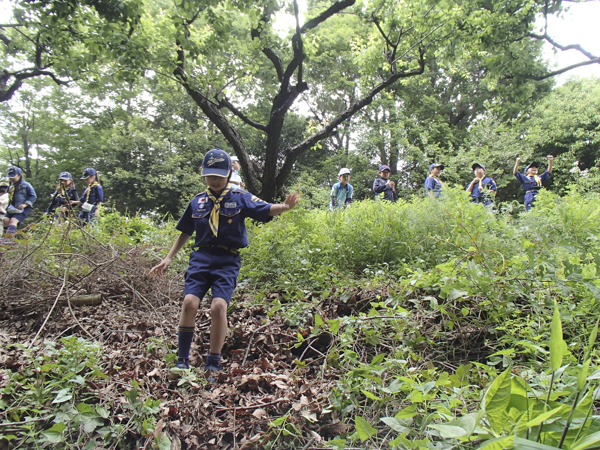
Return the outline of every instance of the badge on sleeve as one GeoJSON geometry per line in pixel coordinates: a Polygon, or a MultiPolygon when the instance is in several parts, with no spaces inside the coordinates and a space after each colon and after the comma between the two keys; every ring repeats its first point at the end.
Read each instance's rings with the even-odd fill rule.
{"type": "Polygon", "coordinates": [[[228,209],[232,208],[236,208],[237,205],[236,202],[227,202],[224,204],[224,208],[228,209]]]}
{"type": "Polygon", "coordinates": [[[253,202],[259,202],[266,203],[265,201],[259,198],[254,195],[252,195],[251,200],[253,202]]]}
{"type": "Polygon", "coordinates": [[[205,197],[200,197],[198,200],[198,204],[201,205],[207,202],[207,198],[205,197]]]}

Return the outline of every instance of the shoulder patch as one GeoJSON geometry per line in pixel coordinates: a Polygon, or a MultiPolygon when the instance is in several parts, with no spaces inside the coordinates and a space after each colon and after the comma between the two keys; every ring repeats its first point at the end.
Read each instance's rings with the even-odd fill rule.
{"type": "Polygon", "coordinates": [[[240,193],[244,194],[248,193],[248,192],[244,190],[239,188],[234,188],[236,189],[232,189],[231,192],[236,193],[240,193]]]}
{"type": "Polygon", "coordinates": [[[265,201],[259,198],[254,195],[252,195],[251,200],[253,202],[259,202],[266,203],[265,201]]]}

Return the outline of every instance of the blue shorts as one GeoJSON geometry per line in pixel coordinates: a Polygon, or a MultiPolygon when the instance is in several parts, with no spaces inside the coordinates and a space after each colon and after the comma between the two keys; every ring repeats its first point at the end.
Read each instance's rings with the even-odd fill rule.
{"type": "Polygon", "coordinates": [[[190,294],[202,299],[210,288],[212,288],[212,298],[223,298],[229,304],[237,283],[237,279],[241,265],[241,258],[239,254],[235,254],[228,250],[220,248],[201,248],[193,252],[190,256],[189,266],[185,278],[184,296],[190,294]]]}
{"type": "Polygon", "coordinates": [[[12,214],[6,213],[6,218],[10,219],[14,218],[18,220],[19,224],[20,223],[27,217],[31,210],[31,206],[28,206],[23,209],[21,213],[16,214],[12,214]]]}

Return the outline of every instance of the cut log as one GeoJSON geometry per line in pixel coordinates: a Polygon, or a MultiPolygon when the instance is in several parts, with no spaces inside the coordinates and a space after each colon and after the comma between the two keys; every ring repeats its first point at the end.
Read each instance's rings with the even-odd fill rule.
{"type": "Polygon", "coordinates": [[[80,295],[72,297],[69,300],[72,306],[80,306],[97,305],[102,303],[102,294],[89,294],[87,295],[80,295]]]}

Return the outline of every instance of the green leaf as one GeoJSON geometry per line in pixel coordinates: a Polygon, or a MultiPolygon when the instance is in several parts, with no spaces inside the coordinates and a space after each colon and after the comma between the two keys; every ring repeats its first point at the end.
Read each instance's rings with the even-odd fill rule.
{"type": "Polygon", "coordinates": [[[468,435],[468,431],[456,425],[440,424],[432,424],[427,427],[435,429],[439,431],[442,438],[449,439],[453,439],[464,437],[468,435]]]}
{"type": "Polygon", "coordinates": [[[478,448],[481,449],[485,448],[488,450],[502,450],[509,449],[513,448],[513,443],[515,439],[515,435],[501,438],[491,439],[487,441],[482,445],[478,448]]]}
{"type": "Polygon", "coordinates": [[[321,328],[323,325],[324,327],[324,322],[320,315],[319,314],[315,314],[315,328],[321,328]]]}
{"type": "Polygon", "coordinates": [[[375,401],[381,401],[382,399],[370,392],[365,390],[361,390],[362,393],[368,398],[375,401]]]}
{"type": "Polygon", "coordinates": [[[355,416],[355,424],[356,430],[362,442],[367,440],[378,431],[370,425],[365,419],[359,416],[355,416]]]}
{"type": "Polygon", "coordinates": [[[561,366],[566,344],[563,339],[562,326],[557,302],[555,299],[555,306],[552,321],[550,343],[550,360],[551,370],[554,372],[560,368],[561,366]]]}
{"type": "Polygon", "coordinates": [[[562,405],[558,407],[546,412],[540,414],[528,422],[521,426],[521,429],[525,429],[534,427],[538,425],[562,411],[564,408],[568,409],[568,406],[562,405]]]}
{"type": "Polygon", "coordinates": [[[584,437],[571,446],[571,450],[583,450],[592,447],[596,447],[600,440],[600,431],[595,433],[594,433],[584,437]]]}
{"type": "Polygon", "coordinates": [[[327,320],[327,322],[329,326],[329,328],[332,334],[337,334],[339,330],[340,324],[340,320],[338,319],[330,319],[332,320],[327,320]]]}
{"type": "Polygon", "coordinates": [[[394,417],[400,419],[406,419],[414,417],[416,414],[415,409],[416,411],[417,405],[418,404],[411,404],[411,405],[403,409],[397,413],[394,417]]]}
{"type": "Polygon", "coordinates": [[[403,433],[408,431],[411,429],[405,426],[403,421],[397,418],[391,417],[384,417],[380,419],[382,421],[391,428],[395,431],[399,433],[403,433]]]}
{"type": "Polygon", "coordinates": [[[72,392],[71,392],[70,388],[65,388],[63,389],[62,389],[57,392],[57,396],[55,398],[52,402],[54,404],[62,403],[70,400],[73,396],[72,392]]]}
{"type": "Polygon", "coordinates": [[[556,447],[554,447],[540,443],[527,439],[523,438],[515,437],[513,444],[515,450],[556,450],[556,447]]]}
{"type": "Polygon", "coordinates": [[[370,364],[371,366],[375,366],[377,365],[385,359],[385,354],[380,354],[378,355],[377,355],[372,359],[370,364]]]}
{"type": "Polygon", "coordinates": [[[510,367],[494,380],[485,394],[483,402],[483,407],[487,418],[492,428],[496,433],[501,434],[507,421],[507,408],[510,402],[511,386],[511,378],[510,367]]]}
{"type": "Polygon", "coordinates": [[[580,371],[579,371],[577,383],[576,388],[580,393],[584,390],[587,383],[587,379],[589,372],[589,368],[591,360],[592,359],[587,359],[584,363],[580,371]]]}
{"type": "Polygon", "coordinates": [[[67,424],[61,423],[55,424],[49,429],[41,433],[46,437],[49,442],[54,443],[58,443],[62,442],[64,437],[63,432],[67,424]]]}

